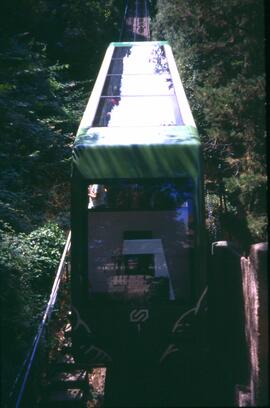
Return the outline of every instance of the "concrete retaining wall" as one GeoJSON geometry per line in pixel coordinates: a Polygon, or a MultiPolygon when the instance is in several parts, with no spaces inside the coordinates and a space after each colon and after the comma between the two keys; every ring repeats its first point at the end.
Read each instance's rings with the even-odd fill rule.
{"type": "Polygon", "coordinates": [[[239,386],[237,394],[238,406],[268,406],[269,400],[269,395],[268,391],[269,385],[268,371],[269,367],[268,358],[268,300],[267,263],[267,255],[268,247],[267,243],[260,243],[252,246],[248,258],[241,257],[242,282],[244,299],[245,315],[245,331],[248,348],[250,369],[249,376],[249,382],[245,388],[239,386]]]}

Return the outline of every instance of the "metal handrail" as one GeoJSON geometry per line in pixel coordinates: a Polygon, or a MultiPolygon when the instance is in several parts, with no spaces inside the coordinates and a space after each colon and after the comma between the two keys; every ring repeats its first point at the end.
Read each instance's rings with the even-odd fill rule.
{"type": "Polygon", "coordinates": [[[25,391],[26,386],[36,353],[37,352],[41,337],[44,331],[46,323],[49,319],[56,301],[59,287],[62,276],[64,270],[65,260],[69,252],[71,244],[71,232],[69,232],[66,242],[59,265],[57,271],[48,303],[41,322],[38,328],[37,333],[34,339],[32,346],[32,352],[28,354],[23,364],[23,368],[27,364],[25,373],[17,399],[15,407],[19,408],[25,391]]]}

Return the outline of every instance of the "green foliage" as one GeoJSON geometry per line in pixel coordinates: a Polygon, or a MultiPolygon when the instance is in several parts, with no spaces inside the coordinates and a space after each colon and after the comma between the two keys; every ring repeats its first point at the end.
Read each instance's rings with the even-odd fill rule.
{"type": "Polygon", "coordinates": [[[9,390],[15,374],[19,370],[23,357],[30,346],[48,301],[50,292],[65,240],[63,231],[55,223],[49,223],[27,234],[23,233],[18,234],[7,224],[2,224],[0,231],[0,271],[1,291],[0,298],[2,311],[1,318],[1,362],[5,376],[2,380],[2,392],[3,396],[9,390]]]}
{"type": "Polygon", "coordinates": [[[48,295],[51,288],[57,265],[58,265],[65,240],[63,232],[57,224],[49,223],[44,226],[37,229],[28,234],[23,233],[17,234],[8,225],[4,225],[4,229],[0,229],[0,235],[1,243],[0,250],[1,282],[2,286],[14,293],[19,302],[14,302],[14,298],[6,291],[1,291],[1,300],[5,306],[4,310],[3,319],[10,320],[9,308],[21,306],[23,310],[28,311],[24,317],[24,312],[17,314],[14,318],[18,321],[23,321],[26,319],[30,325],[39,318],[44,306],[48,299],[48,295]],[[31,297],[39,311],[38,316],[32,308],[31,297]]]}
{"type": "Polygon", "coordinates": [[[50,289],[52,280],[51,277],[54,272],[57,265],[58,265],[62,249],[65,242],[63,232],[56,224],[50,223],[33,231],[27,235],[22,233],[17,236],[21,244],[15,248],[19,252],[19,256],[23,256],[27,261],[22,278],[28,280],[32,286],[38,288],[39,292],[50,289]]]}
{"type": "Polygon", "coordinates": [[[1,139],[0,160],[0,240],[1,285],[2,328],[3,338],[2,357],[5,380],[2,390],[3,394],[7,394],[23,357],[23,352],[28,348],[48,298],[63,242],[63,229],[69,229],[69,216],[70,196],[69,187],[71,147],[105,49],[110,41],[118,40],[124,0],[3,0],[1,4],[0,23],[0,135],[1,139]]]}
{"type": "Polygon", "coordinates": [[[255,242],[260,242],[265,241],[265,237],[267,237],[268,231],[267,232],[268,219],[267,215],[258,215],[251,212],[247,214],[247,221],[249,230],[255,242]]]}
{"type": "Polygon", "coordinates": [[[231,221],[233,218],[237,223],[237,207],[230,202],[226,202],[226,206],[227,220],[223,215],[224,210],[223,208],[224,204],[221,200],[220,195],[207,191],[205,195],[206,220],[206,224],[209,235],[210,243],[215,241],[224,239],[223,233],[224,225],[223,225],[230,217],[231,221]]]}
{"type": "Polygon", "coordinates": [[[4,0],[1,14],[0,35],[0,129],[1,139],[0,166],[3,177],[0,182],[0,221],[7,222],[18,231],[28,231],[44,222],[50,217],[55,217],[68,228],[69,192],[67,186],[70,174],[71,146],[83,111],[90,93],[98,67],[107,43],[118,36],[119,21],[122,15],[121,6],[125,1],[107,0],[101,1],[87,0],[74,1],[26,0],[4,0]],[[61,197],[57,190],[62,189],[61,197]],[[57,193],[52,196],[51,191],[57,193]]]}
{"type": "Polygon", "coordinates": [[[219,240],[220,230],[220,221],[219,217],[220,213],[220,200],[218,195],[216,194],[211,194],[207,193],[205,195],[206,217],[206,226],[208,231],[209,237],[209,241],[212,242],[219,240]]]}
{"type": "Polygon", "coordinates": [[[237,177],[232,177],[225,180],[226,191],[231,203],[232,203],[237,207],[239,213],[242,209],[246,209],[244,211],[248,229],[250,232],[253,242],[260,242],[266,240],[267,234],[266,196],[267,184],[267,175],[255,173],[249,170],[248,172],[244,172],[237,177]]]}
{"type": "Polygon", "coordinates": [[[231,205],[236,209],[235,222],[246,222],[251,234],[250,243],[266,240],[266,201],[265,86],[264,41],[264,16],[263,3],[255,0],[230,0],[223,3],[217,0],[203,2],[199,0],[157,0],[157,13],[153,26],[153,35],[155,39],[166,39],[171,43],[197,126],[202,139],[205,161],[205,171],[207,183],[215,184],[217,192],[225,177],[227,206],[231,205]]]}
{"type": "Polygon", "coordinates": [[[4,17],[1,25],[5,33],[17,33],[30,32],[35,38],[40,40],[45,43],[50,59],[55,61],[59,60],[69,64],[73,76],[89,78],[89,74],[95,74],[99,65],[105,48],[110,41],[118,38],[121,20],[124,7],[124,0],[104,0],[100,1],[94,0],[56,0],[52,1],[48,0],[4,0],[2,17],[4,17]]]}
{"type": "Polygon", "coordinates": [[[22,363],[22,356],[30,346],[34,334],[45,308],[65,240],[63,232],[55,223],[49,223],[28,234],[23,233],[17,234],[8,224],[3,224],[0,230],[0,269],[1,291],[0,298],[2,310],[1,319],[1,359],[3,370],[5,370],[5,379],[3,387],[9,389],[11,380],[14,373],[9,374],[10,368],[22,363]]]}
{"type": "MultiPolygon", "coordinates": [[[[15,37],[6,40],[4,52],[0,58],[0,62],[9,60],[8,69],[4,69],[6,65],[0,66],[2,76],[7,80],[12,80],[12,85],[5,89],[5,92],[0,93],[1,119],[0,131],[1,135],[1,171],[3,176],[0,183],[0,198],[1,202],[0,219],[7,221],[17,230],[31,230],[33,223],[44,222],[47,215],[45,209],[48,205],[47,200],[47,189],[56,181],[60,182],[68,178],[69,168],[65,161],[70,153],[70,133],[55,128],[55,121],[61,122],[70,127],[70,118],[63,108],[63,99],[60,95],[63,86],[60,79],[68,67],[59,64],[51,65],[45,62],[46,54],[44,44],[28,39],[23,41],[15,37]],[[16,64],[11,63],[11,57],[16,59],[16,64]],[[42,184],[42,188],[38,187],[42,184]]],[[[75,121],[72,127],[76,127],[75,121]]]]}
{"type": "Polygon", "coordinates": [[[231,201],[239,201],[245,207],[248,212],[256,211],[259,216],[265,209],[266,205],[266,187],[267,179],[266,175],[255,174],[249,170],[249,172],[243,173],[238,177],[232,177],[225,180],[226,189],[231,198],[231,201]]]}

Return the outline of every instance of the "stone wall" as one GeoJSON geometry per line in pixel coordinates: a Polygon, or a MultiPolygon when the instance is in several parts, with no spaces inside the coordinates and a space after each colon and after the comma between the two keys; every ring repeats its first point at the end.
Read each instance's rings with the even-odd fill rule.
{"type": "Polygon", "coordinates": [[[249,381],[246,387],[238,387],[237,394],[238,406],[268,406],[269,400],[268,387],[269,389],[268,368],[268,296],[267,267],[267,255],[268,247],[267,243],[260,243],[252,246],[248,258],[241,257],[242,281],[245,312],[245,331],[248,348],[250,369],[249,376],[249,381]]]}

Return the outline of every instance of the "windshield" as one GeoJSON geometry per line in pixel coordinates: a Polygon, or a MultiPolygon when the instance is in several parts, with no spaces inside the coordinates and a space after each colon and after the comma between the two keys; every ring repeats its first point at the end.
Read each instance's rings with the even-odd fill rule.
{"type": "Polygon", "coordinates": [[[187,300],[190,293],[190,270],[192,266],[191,251],[194,246],[194,217],[193,186],[190,178],[177,180],[152,180],[141,182],[120,181],[101,184],[88,184],[88,254],[89,294],[94,296],[103,294],[115,299],[141,298],[146,299],[161,297],[168,300],[182,299],[187,300]]]}
{"type": "Polygon", "coordinates": [[[161,210],[174,210],[181,209],[182,213],[184,208],[191,199],[192,195],[192,183],[190,179],[178,180],[173,180],[159,181],[153,180],[136,183],[125,181],[120,181],[102,184],[89,184],[88,191],[89,203],[88,208],[93,211],[105,211],[107,210],[120,211],[137,210],[135,211],[150,210],[156,211],[161,210]]]}

